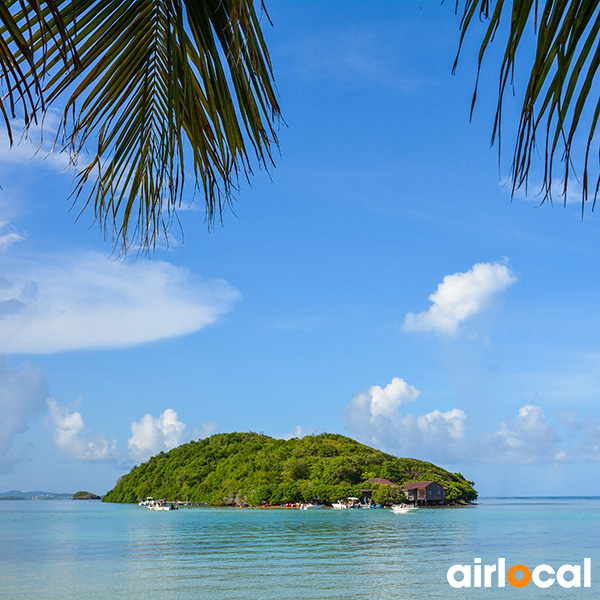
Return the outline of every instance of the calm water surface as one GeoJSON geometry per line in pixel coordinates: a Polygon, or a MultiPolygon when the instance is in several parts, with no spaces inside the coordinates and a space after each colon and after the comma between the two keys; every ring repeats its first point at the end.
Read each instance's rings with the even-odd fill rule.
{"type": "Polygon", "coordinates": [[[317,511],[228,509],[203,508],[174,511],[151,511],[137,506],[68,501],[0,501],[0,599],[55,600],[86,598],[101,600],[284,599],[365,599],[374,600],[442,598],[600,598],[600,499],[488,499],[473,507],[426,509],[414,514],[394,515],[389,510],[317,511]],[[490,564],[505,556],[508,566],[519,563],[532,567],[545,562],[555,567],[565,563],[582,563],[584,557],[592,558],[592,588],[565,589],[556,585],[544,590],[530,584],[525,588],[454,589],[445,581],[448,568],[455,563],[472,564],[475,556],[490,564]]]}

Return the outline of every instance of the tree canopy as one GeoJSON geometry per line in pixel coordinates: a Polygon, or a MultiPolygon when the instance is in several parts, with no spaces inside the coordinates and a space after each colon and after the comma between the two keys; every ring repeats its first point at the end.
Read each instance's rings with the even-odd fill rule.
{"type": "Polygon", "coordinates": [[[375,488],[374,500],[386,503],[399,500],[386,486],[370,483],[369,479],[381,477],[399,485],[415,480],[435,481],[445,488],[447,497],[451,501],[470,501],[478,497],[472,483],[458,473],[451,473],[431,463],[409,458],[398,458],[337,434],[324,434],[282,440],[255,433],[232,433],[214,435],[205,439],[185,444],[165,453],[161,452],[119,479],[118,484],[103,497],[104,502],[134,502],[147,496],[172,499],[181,498],[213,505],[276,504],[314,500],[327,503],[353,496],[360,497],[360,488],[375,488]]]}

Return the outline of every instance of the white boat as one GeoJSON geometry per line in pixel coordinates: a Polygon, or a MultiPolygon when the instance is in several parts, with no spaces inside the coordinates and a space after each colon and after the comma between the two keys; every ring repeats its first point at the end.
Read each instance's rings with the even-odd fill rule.
{"type": "Polygon", "coordinates": [[[158,500],[153,500],[146,505],[148,509],[153,510],[177,510],[178,508],[172,503],[168,503],[163,499],[158,500]]]}
{"type": "Polygon", "coordinates": [[[152,497],[147,497],[146,499],[142,500],[139,501],[138,505],[141,506],[146,507],[150,506],[151,502],[152,504],[154,500],[152,497]]]}
{"type": "Polygon", "coordinates": [[[361,506],[358,498],[353,497],[349,497],[345,502],[341,500],[337,502],[332,504],[332,507],[336,509],[347,509],[360,508],[361,506]]]}
{"type": "Polygon", "coordinates": [[[418,508],[417,506],[410,506],[405,504],[401,504],[399,505],[393,505],[391,509],[394,514],[399,514],[412,513],[417,512],[418,508]]]}
{"type": "Polygon", "coordinates": [[[307,503],[309,504],[303,504],[301,508],[304,510],[315,509],[319,509],[323,508],[323,505],[319,504],[307,503]]]}

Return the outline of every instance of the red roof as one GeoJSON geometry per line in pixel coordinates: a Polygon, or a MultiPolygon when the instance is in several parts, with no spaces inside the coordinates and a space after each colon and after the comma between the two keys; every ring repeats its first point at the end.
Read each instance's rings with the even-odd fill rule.
{"type": "Polygon", "coordinates": [[[372,478],[368,480],[368,482],[377,484],[393,486],[394,487],[399,487],[394,483],[386,479],[382,478],[372,478]]]}
{"type": "Polygon", "coordinates": [[[403,487],[403,491],[407,491],[415,489],[424,489],[436,482],[430,481],[421,481],[417,482],[410,482],[406,483],[403,487]]]}

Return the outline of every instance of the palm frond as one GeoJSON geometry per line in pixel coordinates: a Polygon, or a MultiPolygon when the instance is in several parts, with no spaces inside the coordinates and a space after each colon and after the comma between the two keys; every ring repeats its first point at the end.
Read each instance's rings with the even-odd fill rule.
{"type": "MultiPolygon", "coordinates": [[[[154,246],[161,233],[167,231],[183,196],[186,168],[190,161],[194,184],[204,197],[209,225],[232,198],[240,175],[250,176],[253,158],[266,168],[272,165],[271,147],[277,144],[275,125],[280,115],[269,57],[252,0],[56,0],[67,36],[74,42],[80,67],[75,69],[73,56],[66,61],[58,45],[48,46],[43,59],[33,64],[32,70],[44,70],[48,75],[43,90],[46,103],[64,106],[57,143],[70,152],[73,162],[86,149],[92,158],[79,168],[74,195],[85,206],[93,206],[95,218],[107,236],[124,252],[132,243],[146,250],[154,246]]],[[[41,36],[34,37],[34,48],[37,52],[43,44],[41,36]]]]}
{"type": "MultiPolygon", "coordinates": [[[[596,182],[590,182],[590,151],[599,145],[595,137],[600,113],[600,102],[597,89],[593,85],[600,63],[600,0],[495,0],[465,0],[462,13],[460,42],[455,69],[467,32],[475,27],[476,16],[487,23],[478,58],[478,81],[488,47],[501,32],[501,19],[511,20],[500,70],[498,100],[491,143],[500,140],[502,125],[502,111],[506,89],[512,87],[518,52],[524,45],[523,40],[531,37],[529,28],[533,30],[535,41],[535,53],[522,99],[521,111],[511,169],[512,193],[522,187],[527,187],[535,155],[538,149],[538,137],[542,138],[543,156],[543,169],[542,200],[552,200],[553,181],[557,162],[562,164],[562,195],[566,204],[569,181],[576,175],[574,168],[579,166],[582,186],[582,212],[591,192],[594,207],[600,186],[600,176],[595,176],[596,182]],[[576,134],[582,127],[587,138],[582,145],[576,143],[576,134]]],[[[472,111],[477,97],[477,82],[472,101],[472,111]]],[[[459,10],[460,0],[455,6],[459,10]]]]}
{"type": "Polygon", "coordinates": [[[45,104],[42,89],[46,66],[46,53],[51,46],[55,54],[65,62],[70,58],[74,69],[79,67],[77,56],[72,43],[66,34],[60,12],[54,0],[46,0],[42,2],[34,0],[9,0],[0,2],[0,84],[3,88],[0,103],[0,110],[4,119],[10,143],[13,143],[11,120],[19,117],[23,119],[26,126],[37,119],[38,112],[44,110],[45,104]]]}

